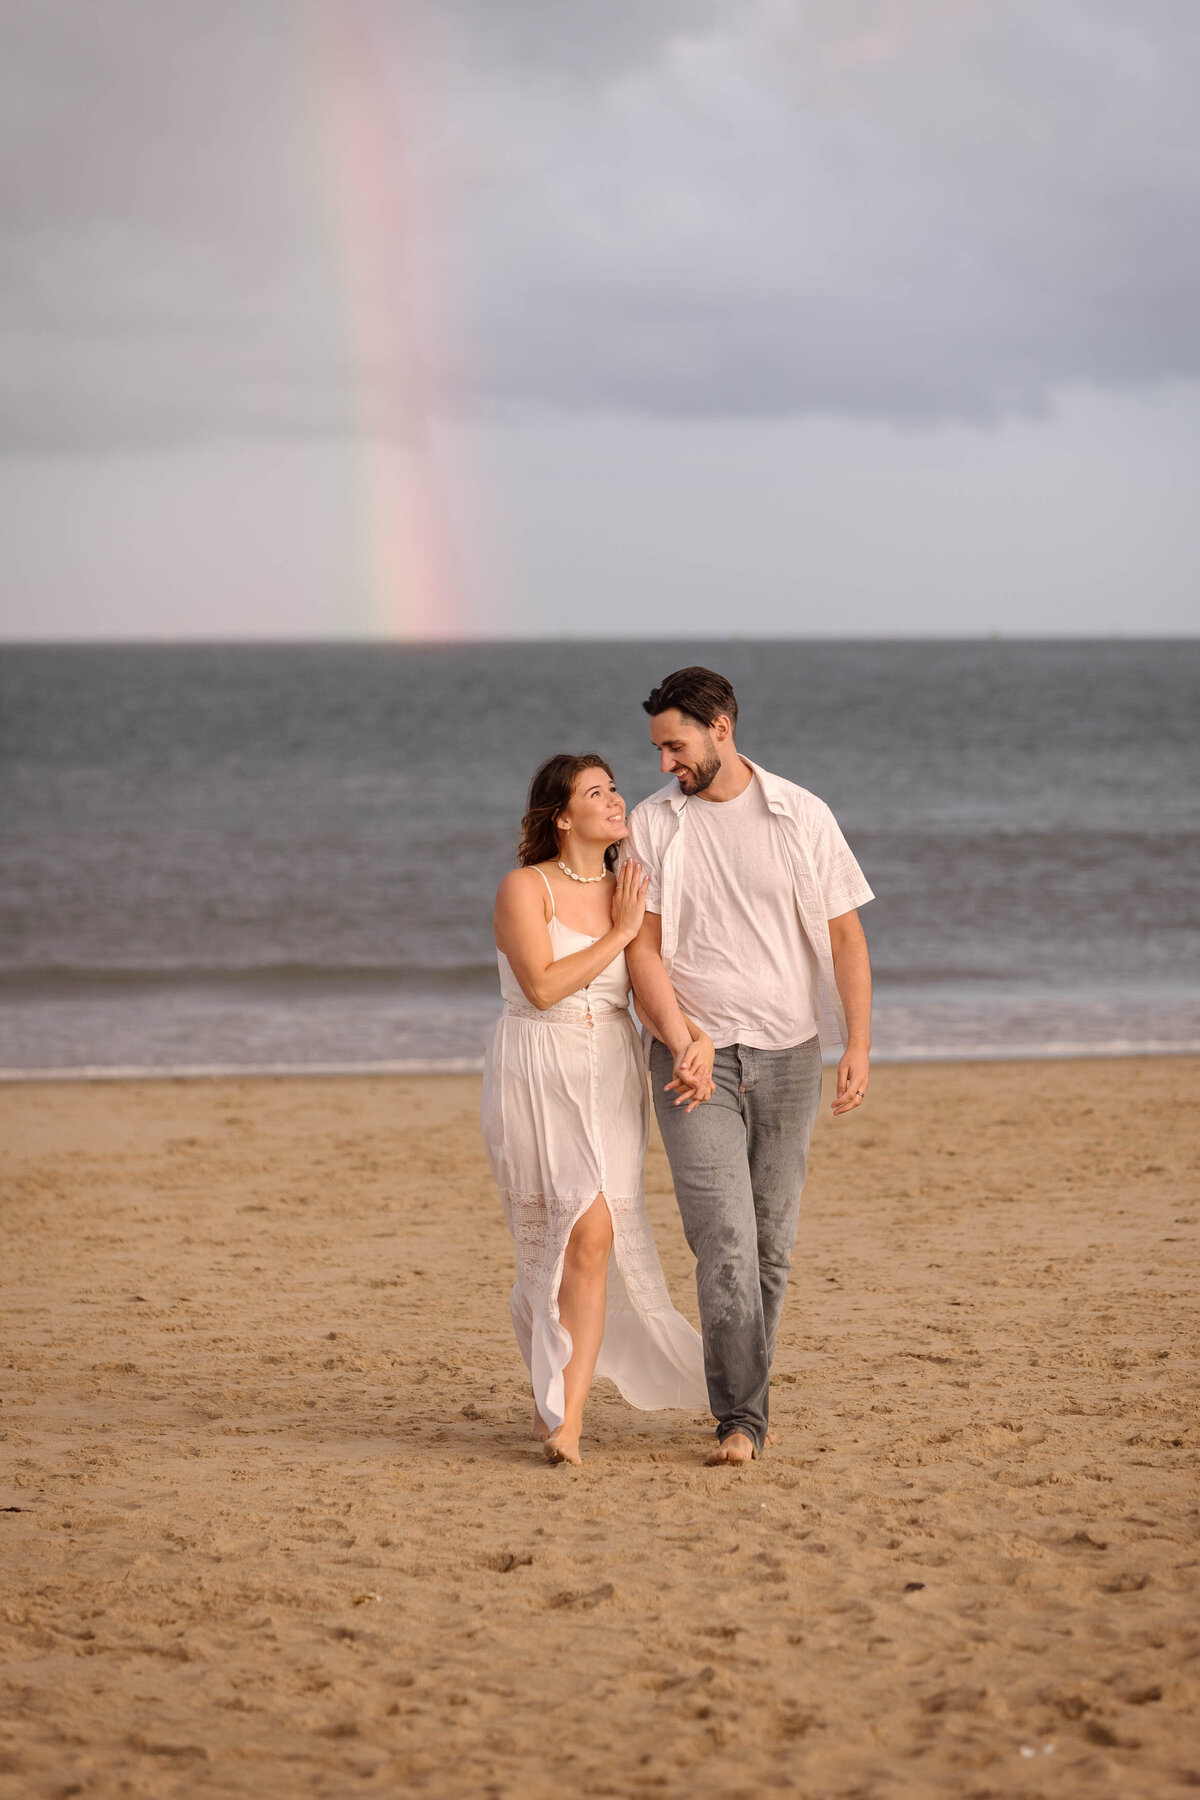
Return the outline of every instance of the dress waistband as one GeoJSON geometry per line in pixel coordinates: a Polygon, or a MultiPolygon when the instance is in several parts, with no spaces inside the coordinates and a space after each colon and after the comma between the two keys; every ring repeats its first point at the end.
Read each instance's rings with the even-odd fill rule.
{"type": "Polygon", "coordinates": [[[561,1002],[547,1009],[537,1009],[530,1001],[505,999],[505,1014],[544,1023],[563,1023],[580,1025],[597,1024],[629,1017],[628,1008],[598,1001],[589,1007],[576,1005],[567,1010],[567,1003],[561,1002]]]}

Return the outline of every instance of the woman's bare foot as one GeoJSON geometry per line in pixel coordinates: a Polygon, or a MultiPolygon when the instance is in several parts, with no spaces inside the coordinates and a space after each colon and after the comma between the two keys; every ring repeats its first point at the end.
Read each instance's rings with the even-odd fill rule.
{"type": "Polygon", "coordinates": [[[533,1415],[532,1438],[538,1442],[545,1442],[550,1435],[550,1429],[534,1402],[533,1415]]]}
{"type": "Polygon", "coordinates": [[[756,1454],[752,1441],[743,1433],[739,1431],[729,1434],[705,1459],[706,1466],[729,1465],[743,1465],[753,1460],[756,1454]]]}
{"type": "Polygon", "coordinates": [[[567,1463],[577,1466],[582,1466],[578,1434],[569,1432],[566,1427],[561,1427],[544,1439],[543,1448],[547,1461],[554,1463],[567,1463]]]}

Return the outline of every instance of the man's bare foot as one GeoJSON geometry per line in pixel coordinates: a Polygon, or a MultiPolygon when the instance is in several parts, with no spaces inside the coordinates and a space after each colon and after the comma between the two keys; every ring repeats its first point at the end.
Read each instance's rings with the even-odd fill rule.
{"type": "Polygon", "coordinates": [[[535,1441],[544,1442],[550,1435],[550,1428],[542,1417],[535,1401],[533,1411],[533,1423],[531,1435],[535,1441]]]}
{"type": "Polygon", "coordinates": [[[580,1454],[578,1434],[569,1433],[563,1426],[544,1439],[543,1448],[547,1461],[554,1464],[567,1463],[577,1466],[582,1466],[582,1458],[580,1454]]]}
{"type": "Polygon", "coordinates": [[[753,1443],[744,1433],[739,1431],[729,1434],[705,1459],[705,1466],[748,1464],[756,1455],[753,1443]]]}

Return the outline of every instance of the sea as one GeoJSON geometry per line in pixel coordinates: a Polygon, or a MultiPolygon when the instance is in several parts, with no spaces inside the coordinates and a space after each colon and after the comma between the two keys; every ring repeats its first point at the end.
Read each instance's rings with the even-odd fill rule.
{"type": "Polygon", "coordinates": [[[493,892],[513,858],[530,773],[552,751],[597,752],[609,759],[629,805],[663,785],[640,701],[673,668],[699,661],[729,676],[740,698],[742,751],[830,802],[878,898],[863,912],[876,974],[875,1054],[884,1059],[966,1059],[1158,1053],[1200,1050],[1200,642],[571,641],[410,646],[393,644],[9,646],[0,655],[0,1071],[5,1075],[251,1070],[470,1070],[478,1067],[499,1006],[491,921],[493,892]]]}

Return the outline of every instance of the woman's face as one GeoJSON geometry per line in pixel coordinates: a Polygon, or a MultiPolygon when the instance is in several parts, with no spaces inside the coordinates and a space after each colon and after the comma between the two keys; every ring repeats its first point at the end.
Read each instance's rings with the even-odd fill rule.
{"type": "Polygon", "coordinates": [[[613,780],[603,768],[596,767],[582,770],[575,779],[569,804],[560,815],[560,821],[570,824],[569,838],[598,842],[606,845],[622,840],[628,835],[624,803],[613,780]]]}

